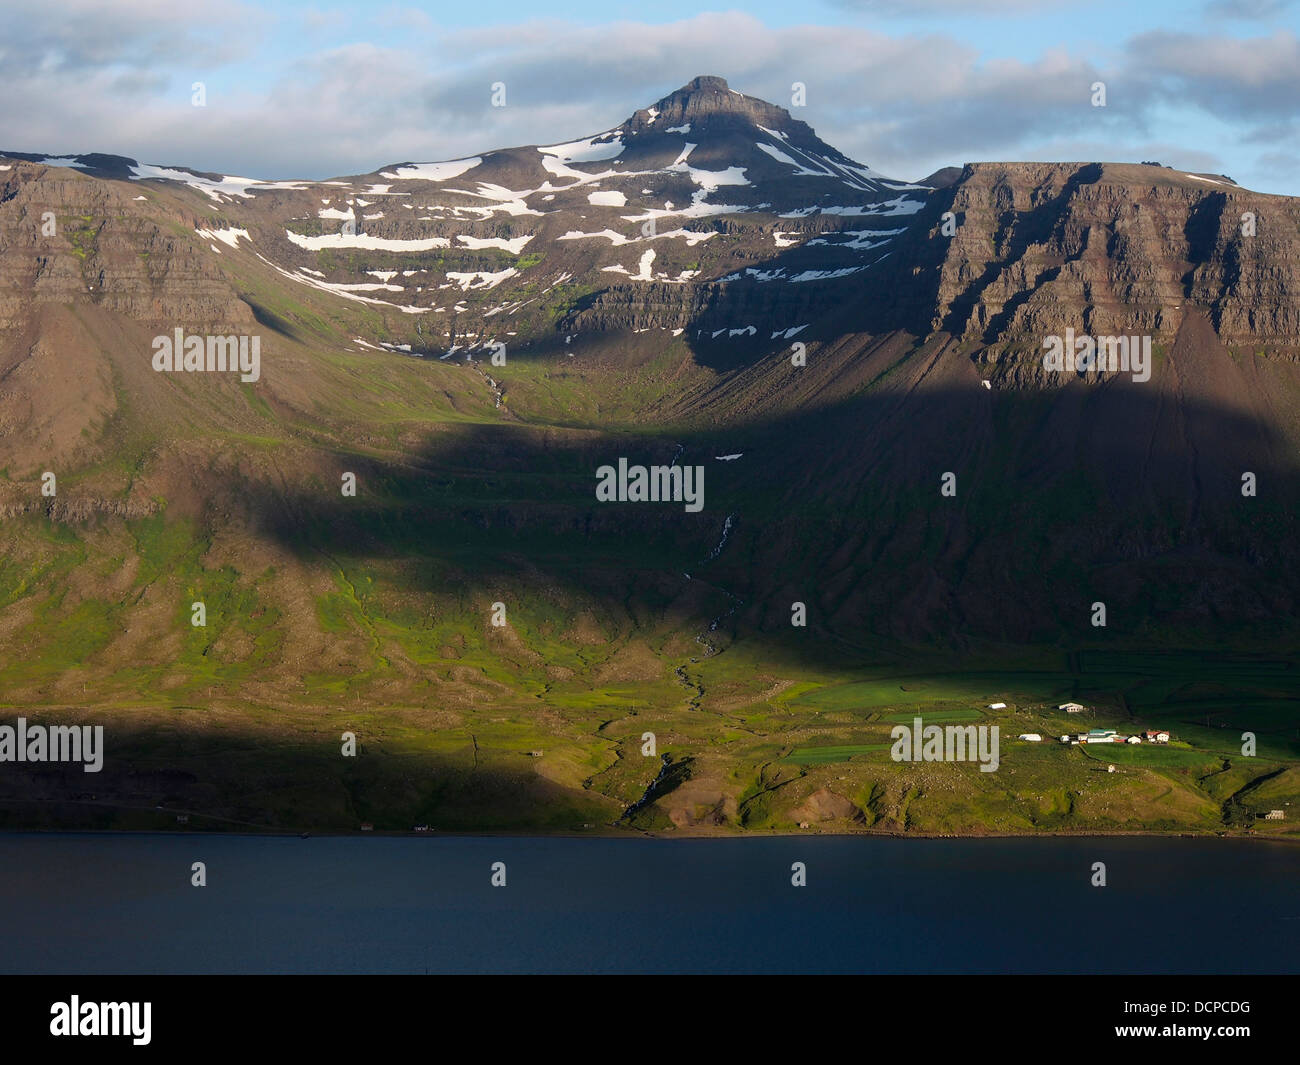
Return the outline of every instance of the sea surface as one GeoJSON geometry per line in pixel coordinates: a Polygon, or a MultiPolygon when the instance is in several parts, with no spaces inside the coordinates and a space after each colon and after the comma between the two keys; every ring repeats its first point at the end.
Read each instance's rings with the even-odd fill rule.
{"type": "Polygon", "coordinates": [[[0,973],[470,973],[479,972],[712,973],[1255,973],[1300,972],[1300,846],[1255,841],[1160,838],[904,839],[821,837],[667,840],[594,838],[262,837],[218,834],[0,834],[0,973]],[[191,886],[193,862],[205,862],[207,886],[191,886]],[[796,861],[804,864],[807,886],[792,886],[796,861]],[[497,862],[505,863],[505,887],[491,884],[497,862]],[[1097,861],[1105,864],[1105,887],[1092,886],[1097,861]]]}

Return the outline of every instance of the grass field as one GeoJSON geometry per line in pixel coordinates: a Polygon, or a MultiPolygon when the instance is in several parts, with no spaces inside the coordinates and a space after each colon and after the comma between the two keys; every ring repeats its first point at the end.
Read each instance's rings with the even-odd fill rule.
{"type": "MultiPolygon", "coordinates": [[[[0,721],[104,723],[109,754],[102,775],[9,764],[0,779],[0,827],[175,827],[182,810],[191,829],[235,826],[286,831],[354,831],[365,821],[381,830],[718,832],[828,830],[950,833],[1151,831],[1295,833],[1300,810],[1300,665],[1284,637],[1259,655],[1222,643],[1184,645],[1180,628],[1084,636],[1040,612],[1048,638],[983,635],[977,621],[950,633],[948,615],[925,604],[894,620],[930,633],[910,640],[874,620],[891,615],[884,542],[900,530],[897,561],[939,557],[956,538],[943,522],[908,523],[934,492],[909,477],[851,481],[858,455],[835,450],[874,409],[845,405],[777,418],[760,407],[779,387],[742,397],[728,422],[702,401],[728,385],[681,341],[594,353],[590,359],[520,357],[498,374],[505,394],[499,409],[474,366],[361,351],[350,337],[410,343],[412,329],[250,272],[242,291],[281,347],[258,387],[122,377],[130,366],[110,361],[114,400],[59,469],[60,506],[32,503],[38,471],[0,470],[6,510],[0,559],[0,721]],[[709,508],[702,514],[592,503],[592,469],[615,456],[668,463],[678,452],[708,470],[709,508]],[[1002,763],[990,774],[971,764],[895,763],[889,757],[891,727],[923,723],[998,726],[1002,763]],[[1092,727],[1169,729],[1176,745],[1083,749],[1054,739],[1092,727]],[[1284,822],[1246,822],[1252,811],[1287,809],[1284,822]],[[809,625],[791,625],[793,601],[807,602],[809,625]],[[703,402],[679,418],[672,404],[685,395],[703,402]],[[1056,711],[1068,699],[1090,706],[1083,716],[1056,711]],[[356,475],[357,495],[341,494],[343,473],[356,475]],[[357,736],[356,758],[340,753],[347,732],[357,736]],[[1242,755],[1242,732],[1255,734],[1256,755],[1242,755]],[[725,519],[739,517],[722,552],[725,519]]],[[[1033,515],[1004,513],[1017,459],[1010,432],[991,441],[990,483],[961,513],[998,544],[1033,515]]],[[[1030,507],[1085,522],[1098,486],[1070,480],[1030,507]]],[[[1058,558],[1050,590],[1090,599],[1084,577],[1058,558]]],[[[1035,551],[1007,558],[1006,583],[1039,577],[1035,551]]],[[[1010,400],[1000,415],[1011,428],[1042,413],[1030,400],[1010,400]]],[[[969,560],[955,558],[946,572],[955,586],[969,560]]],[[[559,313],[582,294],[556,296],[559,313]]]]}

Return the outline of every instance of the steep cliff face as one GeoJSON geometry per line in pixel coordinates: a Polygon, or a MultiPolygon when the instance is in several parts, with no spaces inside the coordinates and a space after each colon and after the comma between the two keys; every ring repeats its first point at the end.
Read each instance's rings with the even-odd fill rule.
{"type": "Polygon", "coordinates": [[[249,307],[240,300],[220,263],[194,234],[199,217],[147,187],[96,178],[70,169],[15,161],[0,173],[0,331],[17,330],[40,305],[91,305],[150,325],[169,326],[178,323],[246,328],[255,321],[249,307]]]}
{"type": "MultiPolygon", "coordinates": [[[[121,454],[125,439],[182,439],[198,422],[194,399],[181,384],[151,371],[152,338],[182,328],[188,334],[252,335],[263,331],[220,259],[195,234],[200,218],[167,190],[17,159],[0,168],[0,466],[8,472],[0,481],[0,514],[43,512],[56,521],[83,521],[95,515],[135,518],[156,510],[141,479],[127,475],[121,454]],[[99,479],[70,498],[65,478],[60,495],[45,497],[9,480],[44,470],[65,477],[71,469],[102,464],[99,479]]],[[[241,416],[240,406],[224,396],[224,421],[241,416]]]]}
{"type": "Polygon", "coordinates": [[[1008,163],[967,165],[958,183],[936,194],[901,251],[910,281],[902,298],[913,311],[932,303],[928,328],[960,337],[993,374],[1024,382],[1048,380],[1033,365],[1041,358],[1043,337],[1065,334],[1116,335],[1146,334],[1168,345],[1192,309],[1206,314],[1225,345],[1293,360],[1300,342],[1300,203],[1289,198],[1251,193],[1224,180],[1180,173],[1149,165],[1008,163]]]}

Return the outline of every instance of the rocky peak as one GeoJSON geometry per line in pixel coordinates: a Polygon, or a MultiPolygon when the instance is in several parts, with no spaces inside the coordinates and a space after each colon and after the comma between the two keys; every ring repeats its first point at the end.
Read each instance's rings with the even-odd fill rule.
{"type": "Polygon", "coordinates": [[[702,75],[695,78],[680,89],[675,92],[679,93],[728,92],[732,91],[726,79],[720,76],[702,75]]]}
{"type": "Polygon", "coordinates": [[[755,125],[816,138],[810,127],[792,117],[786,109],[732,89],[723,77],[705,75],[697,77],[647,108],[638,111],[626,124],[629,129],[665,128],[697,123],[724,128],[755,125]]]}

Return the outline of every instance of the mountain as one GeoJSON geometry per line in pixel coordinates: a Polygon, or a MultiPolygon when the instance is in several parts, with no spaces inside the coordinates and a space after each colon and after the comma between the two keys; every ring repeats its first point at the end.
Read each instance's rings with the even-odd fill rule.
{"type": "Polygon", "coordinates": [[[733,312],[788,313],[780,329],[797,328],[812,311],[833,302],[814,281],[860,273],[887,253],[888,241],[921,206],[929,189],[882,177],[827,145],[787,111],[731,90],[721,78],[701,77],[609,130],[570,143],[499,150],[452,162],[393,164],[366,175],[323,182],[257,182],[101,156],[66,157],[61,161],[98,176],[142,178],[175,205],[216,252],[254,257],[296,283],[404,315],[412,350],[438,356],[520,336],[532,339],[552,332],[556,316],[575,315],[600,302],[600,327],[704,328],[733,312]],[[703,297],[716,311],[706,316],[665,286],[697,286],[725,277],[783,284],[731,302],[713,292],[703,297]]]}
{"type": "MultiPolygon", "coordinates": [[[[794,828],[800,821],[927,831],[1164,826],[1218,831],[1241,790],[1280,804],[1300,792],[1294,696],[1300,545],[1300,204],[1213,177],[1130,163],[974,163],[913,183],[892,180],[841,154],[786,111],[703,76],[609,129],[565,144],[502,148],[458,161],[401,162],[331,181],[253,180],[112,156],[0,153],[0,680],[12,710],[106,721],[121,752],[92,789],[102,825],[153,826],[159,802],[262,825],[570,829],[579,824],[794,828]],[[995,800],[965,781],[954,808],[930,782],[871,761],[895,714],[1012,700],[1020,717],[1002,724],[1061,734],[1056,703],[1086,697],[1121,726],[1165,722],[1196,741],[1196,762],[1133,775],[1119,807],[1093,803],[1083,762],[1020,763],[1041,793],[1075,796],[1029,809],[1014,776],[999,776],[995,800]],[[704,507],[597,501],[597,470],[619,462],[702,467],[704,507]],[[258,339],[257,373],[157,372],[153,356],[176,332],[258,339]],[[1043,341],[1068,335],[1149,337],[1150,372],[1048,370],[1043,341]],[[1268,758],[1223,768],[1232,729],[1264,735],[1268,758]],[[341,732],[357,732],[371,757],[338,765],[341,732]],[[670,762],[640,753],[649,729],[670,762]]],[[[84,824],[84,782],[32,770],[4,785],[45,812],[0,802],[4,823],[84,824]]]]}

